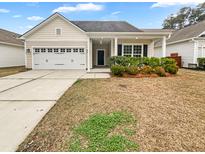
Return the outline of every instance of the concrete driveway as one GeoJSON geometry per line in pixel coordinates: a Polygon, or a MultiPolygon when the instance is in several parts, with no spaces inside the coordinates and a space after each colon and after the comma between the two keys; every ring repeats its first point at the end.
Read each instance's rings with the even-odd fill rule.
{"type": "Polygon", "coordinates": [[[56,102],[59,98],[78,78],[80,78],[86,74],[86,71],[74,70],[61,70],[57,71],[49,70],[34,70],[25,72],[1,78],[0,79],[0,151],[15,151],[19,145],[33,129],[42,118],[50,109],[56,102]]]}

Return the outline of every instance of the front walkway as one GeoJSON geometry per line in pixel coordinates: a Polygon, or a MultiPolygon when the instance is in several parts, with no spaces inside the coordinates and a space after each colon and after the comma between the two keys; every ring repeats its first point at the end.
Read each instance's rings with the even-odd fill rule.
{"type": "Polygon", "coordinates": [[[11,75],[6,77],[0,78],[0,141],[0,151],[15,151],[19,145],[33,129],[42,118],[53,106],[56,102],[67,89],[80,78],[105,78],[109,77],[109,74],[103,73],[86,73],[85,71],[75,70],[34,70],[26,72],[11,75]]]}

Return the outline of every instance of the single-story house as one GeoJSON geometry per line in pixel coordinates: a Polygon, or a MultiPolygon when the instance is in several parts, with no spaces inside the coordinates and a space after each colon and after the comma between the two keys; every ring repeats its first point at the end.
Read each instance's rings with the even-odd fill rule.
{"type": "Polygon", "coordinates": [[[93,68],[107,66],[109,62],[109,57],[118,55],[123,56],[127,56],[140,57],[144,56],[153,57],[154,55],[154,41],[158,39],[162,39],[163,45],[163,52],[166,52],[166,38],[170,35],[170,31],[157,29],[152,30],[148,29],[139,29],[132,25],[124,21],[71,21],[66,18],[59,13],[55,13],[49,17],[33,28],[25,33],[19,38],[25,40],[26,67],[34,69],[85,69],[88,71],[93,68]]]}
{"type": "MultiPolygon", "coordinates": [[[[178,53],[179,57],[180,55],[182,59],[182,66],[185,67],[193,67],[193,63],[195,66],[197,63],[197,58],[201,57],[205,57],[205,21],[203,21],[196,24],[188,26],[182,29],[174,31],[173,32],[169,38],[167,40],[166,52],[166,56],[170,56],[170,54],[174,53],[178,53]]],[[[157,57],[161,57],[163,56],[162,49],[162,42],[160,41],[156,41],[155,46],[155,52],[154,56],[157,57]]]]}
{"type": "Polygon", "coordinates": [[[26,65],[25,64],[25,58],[24,45],[23,41],[18,38],[20,35],[16,33],[12,32],[2,29],[0,29],[0,55],[1,53],[0,60],[0,68],[5,67],[22,66],[26,65]]]}

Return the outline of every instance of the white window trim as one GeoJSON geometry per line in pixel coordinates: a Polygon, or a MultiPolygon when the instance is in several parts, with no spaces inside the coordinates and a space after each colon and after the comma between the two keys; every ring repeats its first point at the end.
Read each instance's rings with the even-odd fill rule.
{"type": "Polygon", "coordinates": [[[143,43],[122,43],[122,56],[124,56],[124,46],[127,45],[132,45],[132,50],[131,57],[133,57],[134,51],[134,45],[141,45],[142,47],[141,57],[143,57],[144,45],[143,43]]]}
{"type": "Polygon", "coordinates": [[[96,49],[96,66],[106,66],[106,62],[105,49],[96,49]],[[98,65],[98,52],[99,50],[103,50],[104,52],[104,65],[98,65]]]}
{"type": "Polygon", "coordinates": [[[56,27],[55,30],[55,35],[58,36],[62,36],[62,28],[58,27],[56,27]],[[57,35],[56,31],[57,33],[57,29],[60,29],[61,30],[61,34],[59,35],[57,35]]]}

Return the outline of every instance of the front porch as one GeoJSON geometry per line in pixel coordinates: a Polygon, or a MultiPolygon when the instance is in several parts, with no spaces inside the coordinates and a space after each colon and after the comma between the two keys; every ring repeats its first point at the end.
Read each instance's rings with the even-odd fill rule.
{"type": "MultiPolygon", "coordinates": [[[[109,61],[110,57],[115,56],[120,56],[141,57],[154,57],[154,41],[160,38],[156,37],[157,38],[149,37],[143,38],[133,37],[135,38],[131,37],[124,38],[124,37],[120,38],[114,37],[116,38],[100,37],[93,37],[95,38],[90,38],[88,41],[88,49],[89,49],[87,53],[87,66],[91,66],[87,68],[88,72],[95,71],[99,72],[104,71],[106,70],[104,69],[109,67],[109,61]]],[[[164,51],[166,54],[166,37],[162,37],[161,39],[163,40],[164,51]]],[[[105,71],[108,72],[108,70],[105,71]]]]}

